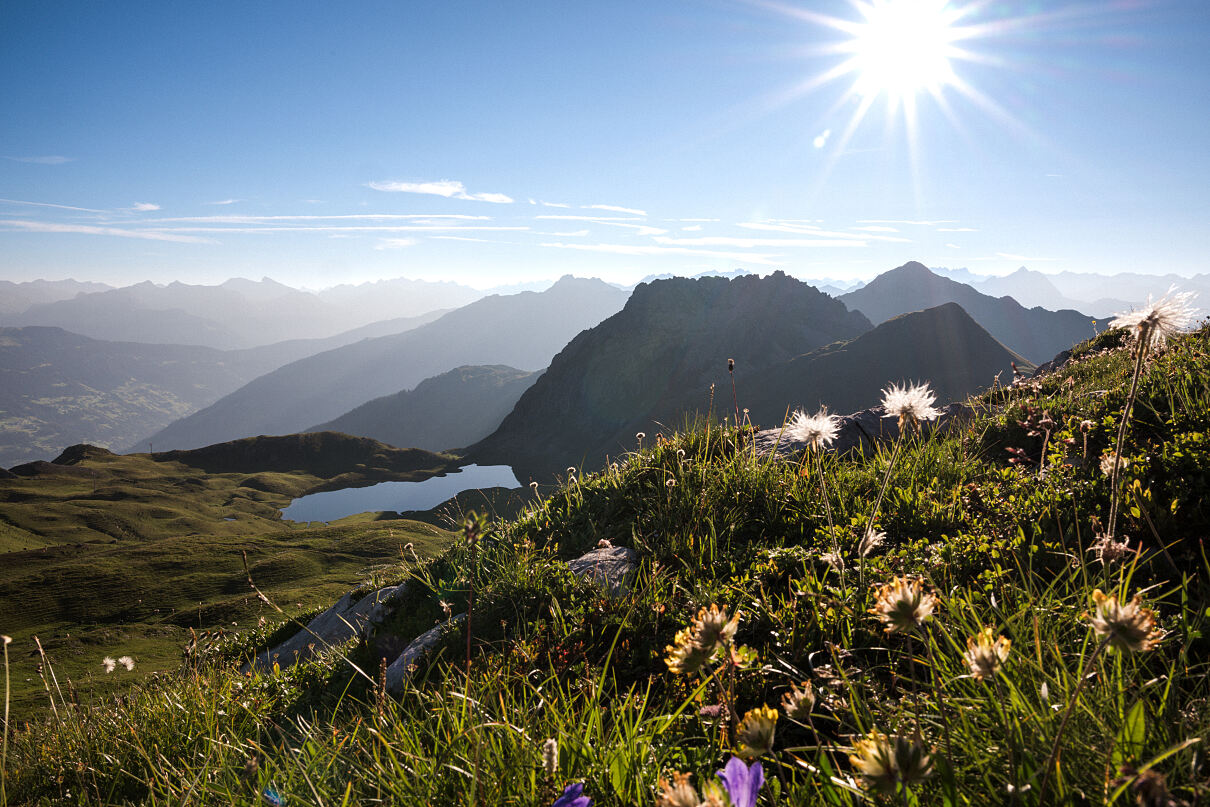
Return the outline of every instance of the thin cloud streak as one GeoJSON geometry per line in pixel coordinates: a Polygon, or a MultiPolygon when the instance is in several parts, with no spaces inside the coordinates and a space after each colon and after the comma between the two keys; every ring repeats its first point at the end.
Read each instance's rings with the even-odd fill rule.
{"type": "Polygon", "coordinates": [[[642,210],[617,206],[601,204],[590,205],[582,206],[582,209],[591,209],[630,214],[643,217],[647,216],[647,212],[642,210]]]}
{"type": "Polygon", "coordinates": [[[451,180],[422,182],[374,181],[366,183],[366,187],[383,192],[400,192],[442,196],[447,198],[503,204],[514,203],[513,198],[501,193],[468,193],[463,182],[451,180]]]}
{"type": "Polygon", "coordinates": [[[213,233],[232,233],[241,234],[275,232],[430,232],[453,231],[529,231],[529,226],[483,226],[477,225],[469,226],[452,224],[448,225],[428,225],[332,226],[279,226],[245,227],[179,227],[159,228],[154,232],[175,233],[204,232],[213,233]]]}
{"type": "Polygon", "coordinates": [[[142,220],[147,223],[199,223],[222,224],[250,224],[266,222],[287,221],[365,220],[420,220],[431,219],[471,221],[491,221],[493,217],[458,214],[345,214],[343,215],[275,215],[265,216],[243,215],[227,215],[184,217],[165,217],[142,220]]]}
{"type": "Polygon", "coordinates": [[[104,214],[110,211],[55,204],[9,199],[0,199],[0,203],[14,204],[31,206],[44,207],[84,212],[104,214]]]}
{"type": "Polygon", "coordinates": [[[865,239],[790,239],[768,238],[747,238],[712,236],[708,237],[689,238],[655,237],[655,241],[660,244],[684,246],[725,246],[743,248],[772,247],[864,247],[868,245],[865,239]]]}
{"type": "Polygon", "coordinates": [[[724,258],[754,264],[773,266],[780,266],[782,262],[775,260],[781,256],[773,254],[734,252],[671,246],[631,245],[609,244],[574,244],[558,242],[542,242],[539,247],[567,249],[633,256],[663,256],[686,255],[724,258]]]}
{"type": "Polygon", "coordinates": [[[158,230],[132,230],[120,228],[49,222],[40,222],[23,220],[4,219],[0,221],[0,226],[10,227],[29,232],[48,233],[67,233],[105,235],[146,240],[165,241],[185,243],[214,243],[209,239],[158,230]]]}
{"type": "Polygon", "coordinates": [[[50,165],[58,165],[74,161],[75,158],[58,155],[48,155],[44,156],[29,156],[23,157],[5,156],[5,159],[16,162],[29,164],[50,165]]]}

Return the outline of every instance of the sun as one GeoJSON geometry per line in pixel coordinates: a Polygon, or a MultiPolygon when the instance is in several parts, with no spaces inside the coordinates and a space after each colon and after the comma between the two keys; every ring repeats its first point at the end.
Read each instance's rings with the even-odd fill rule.
{"type": "Polygon", "coordinates": [[[856,5],[863,18],[849,28],[852,38],[841,47],[850,55],[849,66],[856,78],[854,92],[865,97],[886,95],[890,102],[905,101],[925,90],[935,95],[956,79],[951,63],[957,52],[954,43],[960,36],[954,24],[961,14],[949,6],[948,0],[874,0],[856,5]]]}

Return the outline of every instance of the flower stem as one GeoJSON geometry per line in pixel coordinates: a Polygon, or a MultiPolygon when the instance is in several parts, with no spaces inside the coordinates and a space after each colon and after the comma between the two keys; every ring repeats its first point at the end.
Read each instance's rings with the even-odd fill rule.
{"type": "Polygon", "coordinates": [[[825,479],[822,468],[822,452],[817,450],[815,453],[816,465],[820,486],[821,495],[824,503],[832,544],[832,548],[840,566],[841,586],[845,588],[845,572],[843,562],[840,561],[840,548],[834,524],[833,516],[827,492],[825,479]]]}
{"type": "Polygon", "coordinates": [[[1114,450],[1112,471],[1110,476],[1111,500],[1107,534],[1109,541],[1114,540],[1119,506],[1119,485],[1121,454],[1130,417],[1137,393],[1140,378],[1151,335],[1150,329],[1145,327],[1138,335],[1138,348],[1132,376],[1131,386],[1125,403],[1114,450]]]}
{"type": "Polygon", "coordinates": [[[1081,665],[1079,672],[1080,677],[1073,695],[1066,708],[1053,744],[1045,763],[1045,771],[1039,791],[1038,804],[1045,804],[1048,785],[1057,760],[1061,739],[1088,677],[1084,672],[1085,666],[1090,667],[1095,663],[1101,653],[1108,644],[1109,639],[1105,638],[1096,648],[1086,665],[1081,665]]]}

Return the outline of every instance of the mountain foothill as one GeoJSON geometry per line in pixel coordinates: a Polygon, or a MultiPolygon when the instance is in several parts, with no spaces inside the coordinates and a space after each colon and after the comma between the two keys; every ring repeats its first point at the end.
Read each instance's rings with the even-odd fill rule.
{"type": "Polygon", "coordinates": [[[307,292],[274,282],[234,279],[215,287],[144,283],[121,288],[69,281],[0,284],[0,465],[53,457],[67,445],[88,443],[123,451],[192,449],[264,435],[335,431],[374,439],[393,446],[456,452],[468,460],[513,465],[520,478],[542,478],[569,465],[593,467],[634,447],[635,433],[678,427],[697,415],[739,417],[769,427],[797,408],[848,412],[874,405],[888,382],[929,381],[941,401],[955,401],[1039,363],[1093,334],[1093,318],[1076,310],[1023,306],[1015,298],[1073,300],[1083,286],[1040,283],[1025,268],[1005,278],[982,278],[979,287],[1015,295],[995,297],[957,279],[964,270],[937,270],[911,261],[834,297],[783,273],[652,279],[628,290],[597,280],[565,277],[544,290],[488,295],[458,284],[397,280],[307,292]]]}

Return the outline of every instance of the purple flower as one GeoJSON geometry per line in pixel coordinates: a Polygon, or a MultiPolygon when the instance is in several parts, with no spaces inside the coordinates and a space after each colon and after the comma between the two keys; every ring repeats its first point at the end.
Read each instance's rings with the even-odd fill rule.
{"type": "Polygon", "coordinates": [[[722,780],[733,807],[755,807],[757,796],[764,782],[763,769],[759,761],[753,762],[749,768],[740,758],[733,756],[728,762],[723,770],[717,772],[718,777],[722,780]]]}
{"type": "Polygon", "coordinates": [[[567,785],[564,791],[555,801],[551,807],[591,807],[592,801],[589,797],[581,795],[584,788],[584,783],[577,783],[567,785]]]}

